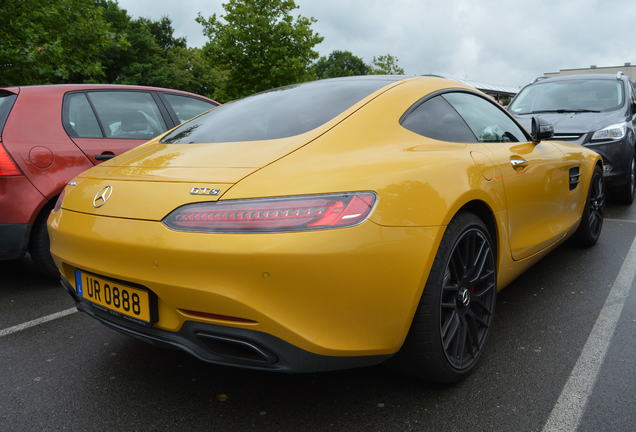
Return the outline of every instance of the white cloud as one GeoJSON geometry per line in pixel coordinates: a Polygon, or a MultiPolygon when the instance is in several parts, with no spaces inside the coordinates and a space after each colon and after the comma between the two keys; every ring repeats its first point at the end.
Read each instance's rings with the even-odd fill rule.
{"type": "MultiPolygon", "coordinates": [[[[314,28],[326,39],[316,48],[324,56],[336,49],[348,50],[370,62],[373,56],[389,53],[398,57],[401,65],[410,74],[435,73],[497,84],[520,86],[545,72],[556,71],[562,68],[585,67],[591,65],[621,65],[625,62],[636,62],[633,26],[636,21],[636,3],[629,0],[602,1],[598,0],[561,1],[555,0],[516,1],[484,0],[452,0],[444,1],[422,0],[296,0],[300,7],[297,13],[319,19],[314,28]]],[[[155,19],[165,15],[172,19],[177,36],[186,36],[190,45],[201,46],[206,40],[194,19],[199,11],[205,16],[224,13],[220,1],[200,0],[179,1],[169,0],[119,0],[119,4],[134,16],[143,16],[155,19]]]]}

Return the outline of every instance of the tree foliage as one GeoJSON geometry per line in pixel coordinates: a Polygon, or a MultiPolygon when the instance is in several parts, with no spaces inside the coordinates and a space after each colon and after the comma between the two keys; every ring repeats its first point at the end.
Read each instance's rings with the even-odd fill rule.
{"type": "Polygon", "coordinates": [[[326,78],[330,78],[346,76],[365,75],[369,74],[371,69],[364,61],[363,59],[354,55],[349,51],[343,51],[335,50],[326,57],[321,57],[316,63],[314,67],[317,77],[321,79],[326,78]]]}
{"type": "Polygon", "coordinates": [[[226,80],[223,86],[224,94],[223,99],[233,99],[266,89],[303,81],[313,78],[311,63],[319,56],[313,48],[324,39],[313,31],[311,26],[317,20],[298,15],[294,18],[291,13],[298,8],[294,0],[230,0],[224,4],[225,14],[220,17],[215,14],[207,18],[199,14],[197,21],[204,27],[204,34],[210,39],[203,49],[210,62],[226,72],[226,80]]]}
{"type": "Polygon", "coordinates": [[[175,36],[171,20],[167,17],[156,20],[141,17],[134,19],[114,0],[1,0],[0,10],[0,86],[9,86],[54,83],[76,83],[91,82],[147,85],[185,90],[226,101],[271,88],[313,79],[352,75],[405,73],[398,65],[398,59],[390,55],[374,57],[371,66],[348,51],[335,51],[313,63],[319,57],[314,47],[324,39],[312,29],[315,19],[293,14],[298,7],[294,0],[229,0],[224,6],[224,16],[213,15],[207,18],[200,14],[196,20],[209,40],[202,49],[188,47],[185,38],[175,36]]]}
{"type": "Polygon", "coordinates": [[[398,65],[398,58],[389,54],[381,55],[377,57],[373,57],[371,74],[394,74],[401,75],[405,73],[404,69],[398,65]]]}
{"type": "Polygon", "coordinates": [[[104,17],[103,9],[95,6],[94,0],[49,0],[45,2],[37,0],[3,0],[0,11],[0,86],[52,83],[80,82],[87,78],[96,80],[104,77],[103,66],[97,58],[99,54],[114,48],[125,47],[126,41],[110,31],[110,26],[104,17]]]}

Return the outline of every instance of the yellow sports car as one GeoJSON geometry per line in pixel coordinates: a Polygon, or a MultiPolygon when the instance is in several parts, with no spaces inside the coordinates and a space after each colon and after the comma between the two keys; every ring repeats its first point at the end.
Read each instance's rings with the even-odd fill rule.
{"type": "Polygon", "coordinates": [[[493,323],[496,292],[572,234],[584,247],[596,243],[602,228],[604,195],[602,161],[597,153],[567,142],[540,141],[551,136],[550,126],[537,120],[530,135],[488,96],[457,82],[437,77],[366,76],[323,80],[275,89],[220,106],[135,149],[91,169],[69,183],[49,220],[52,253],[63,277],[62,282],[81,310],[118,331],[152,342],[178,347],[208,362],[258,369],[295,372],[318,371],[377,364],[388,360],[396,367],[429,381],[454,382],[466,376],[480,358],[493,323]]]}

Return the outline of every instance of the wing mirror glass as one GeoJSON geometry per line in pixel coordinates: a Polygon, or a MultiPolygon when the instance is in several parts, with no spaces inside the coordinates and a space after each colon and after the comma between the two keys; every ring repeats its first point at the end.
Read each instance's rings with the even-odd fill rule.
{"type": "Polygon", "coordinates": [[[531,135],[534,142],[537,143],[543,140],[552,138],[554,134],[554,129],[552,124],[545,120],[539,117],[532,117],[532,128],[531,135]]]}

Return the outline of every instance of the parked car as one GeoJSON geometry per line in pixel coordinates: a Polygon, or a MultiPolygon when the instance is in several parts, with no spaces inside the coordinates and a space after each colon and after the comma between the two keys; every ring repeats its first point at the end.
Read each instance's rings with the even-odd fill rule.
{"type": "Polygon", "coordinates": [[[617,199],[626,204],[633,203],[636,184],[636,162],[635,158],[636,128],[636,95],[633,83],[620,72],[615,75],[604,74],[592,75],[573,75],[539,79],[522,89],[509,105],[508,110],[523,124],[528,126],[532,116],[540,115],[554,125],[554,139],[574,142],[594,150],[603,156],[604,170],[607,186],[617,199]]]}
{"type": "Polygon", "coordinates": [[[186,120],[218,105],[214,100],[182,91],[148,87],[115,85],[44,85],[0,89],[0,259],[17,259],[29,250],[35,265],[45,275],[59,277],[50,255],[46,221],[52,207],[65,184],[76,175],[92,166],[128,150],[160,134],[186,120]]]}
{"type": "Polygon", "coordinates": [[[497,292],[572,234],[581,245],[593,246],[602,231],[604,190],[600,155],[574,143],[543,141],[552,131],[536,123],[531,137],[504,109],[482,93],[454,81],[432,77],[367,76],[324,80],[285,87],[248,97],[212,110],[133,150],[84,173],[67,186],[49,220],[51,250],[65,286],[80,310],[118,331],[152,342],[178,347],[208,362],[266,370],[304,372],[377,364],[390,359],[396,367],[431,381],[452,382],[465,377],[477,363],[492,327],[497,292]]]}

